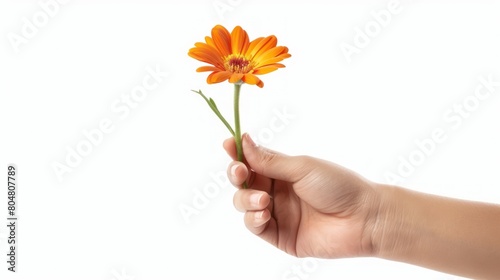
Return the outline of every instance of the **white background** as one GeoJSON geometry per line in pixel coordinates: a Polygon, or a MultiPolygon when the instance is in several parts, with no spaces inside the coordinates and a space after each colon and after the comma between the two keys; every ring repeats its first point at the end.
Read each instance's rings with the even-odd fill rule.
{"type": "Polygon", "coordinates": [[[195,73],[195,69],[204,64],[186,56],[189,49],[219,23],[230,29],[240,24],[252,38],[276,34],[279,44],[288,46],[293,57],[284,61],[286,68],[262,77],[265,88],[243,85],[241,103],[242,127],[262,144],[288,154],[307,154],[337,162],[377,182],[387,182],[386,173],[398,174],[398,165],[417,151],[416,141],[429,137],[435,129],[442,129],[447,139],[418,161],[414,171],[397,184],[420,191],[473,200],[500,202],[500,130],[500,86],[489,97],[474,104],[473,97],[481,76],[500,82],[500,6],[478,1],[444,1],[400,1],[398,13],[356,53],[348,57],[341,50],[342,43],[355,47],[356,29],[365,30],[374,20],[373,12],[387,9],[388,1],[209,1],[68,1],[43,23],[43,7],[36,1],[2,1],[0,5],[0,161],[1,181],[6,182],[7,165],[14,162],[18,168],[18,274],[7,272],[6,186],[1,188],[0,279],[363,279],[459,279],[452,276],[404,264],[370,258],[335,260],[307,260],[291,257],[253,236],[244,227],[241,214],[232,205],[233,188],[227,186],[224,173],[229,160],[220,145],[230,135],[201,98],[189,90],[200,89],[215,99],[228,119],[232,119],[232,86],[225,82],[214,86],[205,83],[207,73],[195,73]],[[93,145],[92,150],[58,179],[54,164],[65,164],[69,151],[85,141],[84,131],[94,131],[102,120],[110,120],[114,129],[93,145]],[[148,76],[147,67],[169,73],[126,116],[113,108],[148,76]],[[456,115],[447,111],[468,99],[474,107],[459,125],[456,115]],[[18,45],[11,43],[12,36],[21,36],[27,21],[42,23],[18,45]],[[277,129],[271,124],[283,110],[292,116],[277,129]],[[179,209],[191,207],[197,214],[183,215],[179,209]],[[212,197],[200,201],[199,193],[209,190],[212,197]],[[290,273],[295,266],[301,267],[301,274],[290,273]],[[445,115],[456,117],[452,123],[445,115]]]}

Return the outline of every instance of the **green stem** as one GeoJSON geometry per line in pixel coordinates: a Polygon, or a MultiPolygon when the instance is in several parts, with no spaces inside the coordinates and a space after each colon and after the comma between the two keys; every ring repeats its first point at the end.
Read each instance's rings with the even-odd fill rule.
{"type": "MultiPolygon", "coordinates": [[[[234,86],[234,109],[235,127],[235,131],[234,136],[236,145],[237,153],[237,157],[238,161],[243,162],[244,162],[243,150],[242,149],[242,140],[240,122],[239,107],[239,103],[240,91],[242,83],[235,83],[234,86]]],[[[248,188],[246,181],[242,184],[244,189],[248,188]]]]}

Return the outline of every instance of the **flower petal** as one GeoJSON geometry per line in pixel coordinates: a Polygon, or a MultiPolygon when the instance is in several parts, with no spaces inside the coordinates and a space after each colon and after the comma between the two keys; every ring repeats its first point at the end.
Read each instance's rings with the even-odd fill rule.
{"type": "Polygon", "coordinates": [[[261,40],[254,48],[251,52],[250,55],[250,59],[254,60],[253,59],[260,56],[261,54],[270,49],[276,47],[277,43],[277,38],[273,35],[271,35],[261,40]]]}
{"type": "Polygon", "coordinates": [[[227,56],[231,54],[231,37],[227,29],[220,25],[216,25],[212,30],[212,38],[215,45],[217,49],[218,49],[222,56],[227,56]]]}
{"type": "Polygon", "coordinates": [[[279,69],[278,67],[274,66],[266,66],[258,68],[253,71],[253,74],[258,75],[260,75],[270,73],[274,71],[279,69]]]}
{"type": "Polygon", "coordinates": [[[264,84],[263,83],[258,77],[252,74],[245,74],[242,80],[246,83],[252,85],[256,85],[262,88],[264,84]]]}
{"type": "Polygon", "coordinates": [[[228,79],[231,75],[231,73],[227,71],[221,71],[219,72],[214,72],[210,74],[207,78],[207,82],[208,84],[219,83],[228,79]]]}
{"type": "Polygon", "coordinates": [[[195,47],[202,51],[209,53],[215,57],[217,57],[221,62],[223,61],[223,57],[222,55],[217,48],[205,43],[197,42],[199,43],[195,43],[195,47]]]}
{"type": "Polygon", "coordinates": [[[260,42],[265,38],[263,37],[259,37],[250,42],[249,46],[245,53],[246,58],[247,57],[250,57],[250,55],[254,49],[259,43],[260,42]]]}
{"type": "Polygon", "coordinates": [[[188,54],[189,56],[198,60],[204,62],[211,64],[215,66],[223,69],[223,62],[221,57],[214,53],[201,48],[193,48],[189,50],[188,54]]]}
{"type": "Polygon", "coordinates": [[[222,70],[218,68],[213,66],[203,66],[196,69],[197,72],[202,72],[213,71],[215,72],[220,71],[222,70]]]}
{"type": "Polygon", "coordinates": [[[256,66],[256,67],[260,67],[269,65],[274,64],[283,60],[283,59],[291,57],[291,55],[289,54],[283,54],[276,57],[272,58],[269,59],[264,61],[260,61],[256,66]]]}
{"type": "Polygon", "coordinates": [[[235,54],[241,54],[245,52],[248,47],[249,43],[248,33],[239,26],[236,26],[233,30],[231,34],[231,41],[232,53],[235,54]]]}
{"type": "Polygon", "coordinates": [[[196,43],[195,44],[195,48],[202,49],[208,52],[215,54],[219,57],[222,57],[218,49],[208,44],[200,42],[196,43]]]}
{"type": "Polygon", "coordinates": [[[232,74],[229,80],[230,83],[235,83],[241,81],[244,76],[244,74],[237,73],[233,73],[235,74],[232,74]]]}
{"type": "Polygon", "coordinates": [[[253,60],[259,65],[260,63],[273,58],[281,54],[285,48],[286,47],[275,47],[273,48],[268,50],[264,52],[260,55],[258,56],[256,55],[253,60]]]}
{"type": "Polygon", "coordinates": [[[212,38],[208,36],[206,36],[205,39],[206,43],[211,46],[215,48],[216,48],[216,46],[212,38]]]}

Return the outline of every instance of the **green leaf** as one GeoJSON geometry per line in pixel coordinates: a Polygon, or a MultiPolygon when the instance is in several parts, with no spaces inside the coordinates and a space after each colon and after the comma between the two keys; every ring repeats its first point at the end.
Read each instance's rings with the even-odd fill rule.
{"type": "Polygon", "coordinates": [[[218,109],[215,102],[212,98],[208,98],[203,94],[201,90],[196,91],[194,90],[190,90],[200,95],[207,103],[212,110],[228,129],[230,133],[234,136],[236,134],[231,126],[222,115],[218,109]]]}

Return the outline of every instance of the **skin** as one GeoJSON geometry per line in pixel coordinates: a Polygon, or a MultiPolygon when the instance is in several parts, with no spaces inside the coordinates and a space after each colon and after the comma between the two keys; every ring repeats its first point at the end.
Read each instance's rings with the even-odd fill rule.
{"type": "MultiPolygon", "coordinates": [[[[337,258],[369,256],[404,262],[460,276],[483,279],[498,279],[500,275],[500,206],[491,204],[453,199],[415,192],[399,187],[374,183],[347,169],[330,162],[307,156],[289,156],[256,145],[246,133],[243,138],[244,163],[233,161],[228,165],[228,176],[232,184],[239,188],[234,197],[235,208],[244,213],[244,223],[252,233],[289,254],[299,257],[337,258]],[[249,183],[249,189],[240,189],[245,180],[249,183]]],[[[234,138],[224,141],[224,148],[232,159],[237,159],[234,138]]]]}

